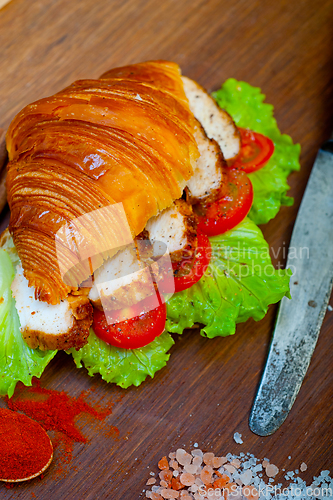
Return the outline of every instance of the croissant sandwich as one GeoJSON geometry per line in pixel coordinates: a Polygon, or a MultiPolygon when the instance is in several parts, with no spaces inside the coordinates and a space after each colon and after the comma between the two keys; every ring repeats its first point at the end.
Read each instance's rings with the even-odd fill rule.
{"type": "MultiPolygon", "coordinates": [[[[95,256],[94,269],[101,274],[101,266],[115,255],[115,250],[134,239],[148,227],[153,238],[168,239],[168,235],[162,235],[160,225],[167,227],[170,220],[179,220],[178,232],[184,232],[185,245],[190,238],[193,250],[196,244],[196,223],[191,204],[198,200],[213,199],[219,196],[223,182],[224,161],[236,157],[240,148],[239,132],[229,115],[218,107],[209,95],[193,81],[182,76],[176,63],[153,61],[111,70],[97,80],[80,80],[51,97],[42,99],[24,108],[12,122],[7,134],[7,146],[9,158],[7,182],[8,198],[11,214],[9,229],[22,265],[12,289],[17,302],[23,335],[29,346],[44,349],[80,347],[85,344],[92,321],[91,297],[98,302],[96,288],[90,296],[84,282],[91,275],[91,262],[80,263],[80,271],[75,270],[77,242],[82,236],[72,222],[89,213],[99,210],[99,219],[96,224],[108,229],[102,233],[106,239],[101,252],[99,227],[89,228],[90,255],[95,256]],[[57,313],[57,331],[39,329],[37,318],[27,318],[22,281],[26,284],[25,293],[45,304],[45,314],[57,313]],[[124,236],[123,221],[118,212],[99,209],[120,203],[124,210],[130,233],[124,236]],[[75,275],[64,280],[61,271],[62,264],[75,275]],[[62,241],[55,241],[64,225],[68,229],[62,241]],[[180,200],[186,187],[188,202],[180,200]],[[59,317],[68,319],[59,323],[59,317]],[[208,136],[217,138],[219,144],[208,136]]],[[[114,292],[117,306],[128,305],[124,299],[132,292],[122,287],[114,292]]],[[[175,259],[179,258],[181,247],[174,249],[175,259]]]]}
{"type": "Polygon", "coordinates": [[[276,214],[281,204],[287,202],[285,180],[290,171],[298,168],[299,148],[279,132],[270,105],[264,104],[260,90],[232,79],[228,80],[213,99],[198,83],[182,75],[178,64],[165,61],[152,61],[109,70],[96,80],[80,80],[52,96],[41,99],[25,107],[12,121],[6,136],[9,161],[7,167],[7,194],[11,213],[9,227],[0,238],[0,275],[0,291],[6,299],[0,306],[0,347],[9,340],[1,340],[1,331],[14,335],[15,356],[31,360],[33,364],[23,369],[17,359],[17,374],[7,373],[5,393],[12,378],[29,382],[33,373],[39,374],[58,349],[72,353],[78,367],[83,361],[91,374],[98,372],[108,381],[115,381],[124,387],[139,383],[165,364],[173,341],[168,332],[180,332],[198,323],[206,325],[201,332],[209,337],[234,334],[236,323],[251,317],[258,320],[263,317],[269,305],[289,293],[289,271],[275,271],[268,254],[256,261],[260,271],[251,268],[256,257],[250,245],[256,245],[256,251],[267,252],[267,245],[254,222],[266,222],[276,214]],[[130,353],[126,349],[138,349],[129,364],[119,368],[130,353]],[[239,128],[224,107],[228,109],[243,128],[239,128]],[[166,285],[171,275],[172,291],[166,285]],[[238,247],[236,257],[231,254],[238,247]],[[279,177],[274,186],[274,175],[279,177]]]}

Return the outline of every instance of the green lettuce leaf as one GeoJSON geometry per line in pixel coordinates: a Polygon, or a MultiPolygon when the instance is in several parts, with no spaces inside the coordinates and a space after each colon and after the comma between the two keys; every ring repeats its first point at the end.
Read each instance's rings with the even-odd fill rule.
{"type": "Polygon", "coordinates": [[[288,135],[282,135],[273,116],[273,106],[264,102],[265,96],[260,89],[252,86],[245,82],[240,82],[231,78],[226,81],[218,91],[212,94],[219,106],[224,109],[231,115],[238,126],[251,129],[271,138],[275,145],[275,151],[268,163],[261,169],[256,172],[249,174],[254,190],[254,201],[249,216],[256,224],[263,224],[275,217],[282,205],[292,205],[293,199],[286,195],[288,190],[287,177],[293,171],[299,170],[299,164],[300,144],[294,144],[288,135]]]}
{"type": "Polygon", "coordinates": [[[18,381],[23,382],[27,386],[31,385],[33,376],[40,377],[46,366],[55,355],[57,351],[43,351],[30,349],[24,341],[20,332],[20,324],[10,286],[15,274],[13,264],[17,263],[17,255],[15,251],[11,251],[10,241],[8,244],[8,253],[5,249],[0,249],[0,395],[5,395],[12,396],[18,381]]]}
{"type": "Polygon", "coordinates": [[[142,348],[130,350],[114,347],[105,343],[97,337],[91,328],[89,337],[88,344],[78,351],[72,349],[68,351],[73,357],[77,367],[81,368],[83,363],[90,376],[99,373],[106,382],[113,382],[126,389],[131,385],[139,386],[146,378],[149,374],[153,379],[155,372],[165,366],[170,356],[167,352],[175,342],[169,334],[165,332],[154,340],[153,342],[142,348]]]}
{"type": "Polygon", "coordinates": [[[171,332],[182,333],[185,328],[191,327],[196,323],[204,324],[201,334],[210,338],[234,334],[237,323],[246,321],[250,317],[257,321],[264,317],[270,304],[278,302],[285,295],[290,297],[289,290],[290,270],[275,270],[270,260],[268,245],[258,227],[247,217],[242,223],[232,230],[224,234],[211,238],[212,250],[212,257],[210,265],[206,273],[198,283],[188,289],[173,295],[167,304],[167,310],[168,316],[166,329],[171,332]]]}

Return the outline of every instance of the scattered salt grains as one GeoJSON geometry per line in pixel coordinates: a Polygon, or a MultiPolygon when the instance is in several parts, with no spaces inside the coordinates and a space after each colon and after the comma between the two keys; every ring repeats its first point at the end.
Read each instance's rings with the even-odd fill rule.
{"type": "MultiPolygon", "coordinates": [[[[314,477],[311,485],[307,486],[304,480],[296,475],[307,470],[307,466],[303,461],[295,471],[288,471],[285,475],[285,479],[290,482],[287,496],[278,493],[283,488],[282,484],[273,484],[279,471],[278,467],[271,463],[269,459],[259,460],[249,453],[241,453],[237,456],[229,453],[225,456],[219,457],[210,452],[204,453],[199,449],[195,449],[188,453],[183,449],[179,449],[175,452],[169,453],[170,463],[164,456],[158,464],[160,470],[159,474],[160,484],[156,485],[156,478],[152,477],[146,482],[147,486],[151,486],[151,490],[143,491],[148,499],[155,500],[173,499],[184,500],[226,500],[229,496],[231,500],[333,500],[333,496],[317,492],[321,487],[323,491],[333,489],[333,480],[329,477],[330,471],[322,471],[318,477],[314,477]],[[231,495],[223,496],[223,487],[225,486],[230,489],[230,482],[237,486],[237,490],[231,495]],[[262,480],[264,469],[266,480],[262,480]],[[307,492],[312,487],[312,494],[307,492]],[[276,488],[275,495],[272,493],[276,488]]],[[[150,471],[151,476],[156,475],[150,471]]]]}

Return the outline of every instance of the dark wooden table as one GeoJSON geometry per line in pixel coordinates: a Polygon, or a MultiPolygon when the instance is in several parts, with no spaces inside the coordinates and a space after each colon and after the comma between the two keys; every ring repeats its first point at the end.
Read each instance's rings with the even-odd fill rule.
{"type": "MultiPolygon", "coordinates": [[[[276,118],[281,129],[302,145],[302,171],[290,176],[291,194],[296,199],[293,207],[283,208],[275,219],[262,228],[271,248],[287,247],[298,208],[318,147],[330,134],[333,87],[332,76],[332,33],[333,3],[329,0],[268,1],[242,0],[162,0],[76,0],[12,0],[0,13],[0,96],[0,127],[7,128],[12,118],[23,106],[40,97],[51,94],[79,78],[96,77],[111,67],[151,59],[169,59],[180,63],[184,74],[194,78],[211,91],[231,76],[261,87],[276,110],[276,118]]],[[[249,451],[258,457],[268,457],[281,468],[296,469],[303,460],[309,467],[302,477],[308,482],[323,469],[332,467],[333,342],[332,337],[333,313],[327,312],[316,350],[296,403],[283,426],[271,437],[261,438],[251,433],[248,426],[249,413],[264,364],[277,306],[271,306],[266,318],[258,323],[251,321],[238,326],[236,336],[205,341],[197,332],[189,332],[177,338],[167,367],[139,387],[125,390],[104,383],[99,377],[91,379],[84,370],[77,370],[70,357],[60,352],[42,377],[42,386],[63,390],[74,396],[95,384],[95,398],[114,401],[122,395],[107,422],[84,427],[91,440],[89,444],[76,446],[72,463],[61,477],[56,476],[53,465],[44,479],[9,490],[0,487],[0,498],[45,499],[97,499],[132,500],[140,497],[150,470],[156,471],[157,460],[171,450],[197,442],[204,449],[218,453],[249,451]],[[116,425],[120,432],[119,438],[107,437],[107,427],[116,425]],[[235,430],[243,434],[244,443],[241,447],[232,440],[235,430]]],[[[6,223],[6,214],[2,214],[2,226],[6,223]]]]}

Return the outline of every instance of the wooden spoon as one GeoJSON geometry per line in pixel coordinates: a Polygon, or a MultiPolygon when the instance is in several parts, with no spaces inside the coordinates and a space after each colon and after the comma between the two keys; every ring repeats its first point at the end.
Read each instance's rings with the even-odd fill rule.
{"type": "MultiPolygon", "coordinates": [[[[6,464],[10,460],[11,468],[15,468],[15,459],[17,462],[17,466],[23,468],[18,451],[18,443],[21,438],[23,447],[27,442],[27,434],[30,436],[29,443],[33,442],[33,449],[27,450],[35,456],[39,453],[42,463],[39,471],[21,478],[15,477],[9,477],[1,478],[0,481],[12,483],[26,481],[35,478],[41,474],[48,468],[52,461],[53,457],[53,445],[47,433],[40,424],[25,415],[6,409],[0,409],[0,422],[1,426],[0,434],[3,433],[1,437],[0,454],[1,459],[0,464],[0,476],[5,472],[6,464]],[[40,450],[43,448],[45,451],[42,455],[40,450]],[[13,442],[11,446],[11,435],[13,438],[13,442]]],[[[11,476],[7,472],[6,476],[11,476]]]]}

